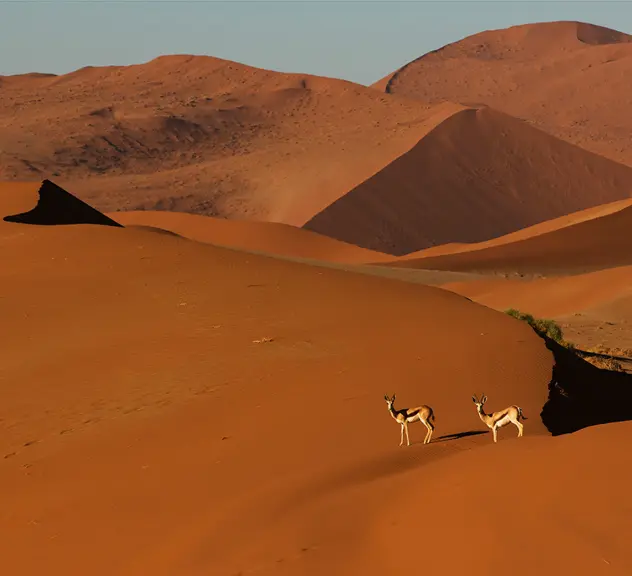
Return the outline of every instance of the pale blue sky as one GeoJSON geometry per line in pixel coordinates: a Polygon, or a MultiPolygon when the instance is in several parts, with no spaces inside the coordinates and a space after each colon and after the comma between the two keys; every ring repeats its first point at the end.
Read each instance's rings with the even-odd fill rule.
{"type": "Polygon", "coordinates": [[[389,0],[368,2],[360,0],[269,1],[265,0],[192,1],[90,0],[62,1],[0,0],[0,74],[39,72],[65,73],[87,65],[131,64],[144,62],[162,54],[182,53],[207,54],[274,70],[307,73],[342,78],[368,84],[423,53],[482,30],[538,21],[579,20],[611,27],[627,33],[632,32],[632,2],[597,0],[585,2],[569,1],[448,1],[424,2],[389,0]]]}

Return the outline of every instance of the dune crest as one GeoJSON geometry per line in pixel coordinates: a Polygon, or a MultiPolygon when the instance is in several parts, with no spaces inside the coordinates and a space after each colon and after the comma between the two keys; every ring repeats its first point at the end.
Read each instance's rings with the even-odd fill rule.
{"type": "Polygon", "coordinates": [[[628,144],[632,125],[627,109],[627,96],[632,90],[632,35],[587,23],[562,21],[520,25],[498,30],[491,30],[472,35],[421,56],[375,83],[372,87],[392,94],[415,98],[431,103],[446,99],[462,103],[482,103],[513,116],[523,119],[559,138],[616,161],[632,166],[632,152],[628,144]]]}
{"type": "Polygon", "coordinates": [[[389,255],[365,249],[302,229],[281,223],[238,220],[229,220],[193,214],[162,211],[126,211],[109,213],[111,218],[126,226],[148,226],[170,231],[193,240],[243,250],[248,250],[298,258],[307,258],[331,262],[352,263],[365,263],[391,260],[389,255]]]}
{"type": "Polygon", "coordinates": [[[632,226],[632,200],[625,200],[567,216],[526,229],[507,236],[468,246],[446,247],[444,254],[440,253],[440,246],[436,251],[420,252],[384,264],[397,267],[468,272],[492,272],[539,274],[574,274],[628,265],[632,264],[632,239],[629,232],[632,226]]]}
{"type": "Polygon", "coordinates": [[[0,158],[6,178],[15,180],[50,177],[101,211],[130,210],[172,210],[216,216],[280,222],[298,226],[410,148],[419,138],[428,119],[449,105],[430,106],[415,100],[385,96],[370,88],[345,81],[300,74],[282,74],[207,56],[164,56],[143,64],[119,67],[89,67],[58,77],[5,77],[0,98],[0,121],[6,125],[0,136],[0,158]]]}
{"type": "Polygon", "coordinates": [[[425,248],[450,242],[476,242],[490,239],[582,209],[630,197],[632,190],[632,169],[580,149],[495,110],[484,108],[462,108],[435,126],[408,152],[305,223],[304,228],[366,248],[399,256],[425,248]]]}

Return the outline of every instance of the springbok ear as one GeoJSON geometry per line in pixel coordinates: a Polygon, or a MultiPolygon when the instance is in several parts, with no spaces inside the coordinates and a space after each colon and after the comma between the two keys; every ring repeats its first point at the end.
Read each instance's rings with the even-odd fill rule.
{"type": "Polygon", "coordinates": [[[384,398],[387,402],[389,399],[389,398],[385,393],[384,398]]]}
{"type": "Polygon", "coordinates": [[[394,402],[396,398],[396,396],[394,393],[392,397],[392,402],[394,402]]]}
{"type": "Polygon", "coordinates": [[[484,396],[481,401],[482,404],[486,403],[487,399],[487,396],[484,396]]]}
{"type": "Polygon", "coordinates": [[[475,396],[473,394],[472,399],[475,404],[477,401],[475,396]]]}

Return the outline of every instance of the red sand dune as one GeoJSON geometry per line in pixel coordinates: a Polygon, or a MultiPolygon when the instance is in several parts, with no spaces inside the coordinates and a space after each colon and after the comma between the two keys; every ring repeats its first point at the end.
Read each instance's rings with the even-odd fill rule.
{"type": "MultiPolygon", "coordinates": [[[[342,548],[340,537],[347,534],[350,511],[374,515],[385,513],[404,472],[491,441],[490,434],[399,449],[399,430],[386,411],[382,394],[396,391],[400,405],[427,401],[437,411],[436,437],[482,429],[469,396],[486,391],[492,408],[518,402],[528,417],[525,440],[509,440],[516,431],[504,430],[500,440],[525,448],[547,433],[539,415],[548,393],[553,357],[529,326],[440,289],[242,253],[144,229],[96,225],[34,226],[0,220],[2,314],[4,329],[0,336],[1,376],[0,499],[4,570],[13,575],[87,573],[98,575],[233,573],[252,570],[321,573],[325,565],[340,575],[375,558],[377,575],[380,560],[391,553],[374,547],[360,559],[354,546],[373,525],[371,521],[342,548]],[[349,490],[358,492],[339,512],[327,517],[349,490]],[[323,522],[311,516],[318,503],[325,502],[323,522]],[[358,495],[371,495],[360,507],[358,495]]],[[[14,202],[19,190],[1,190],[0,215],[5,216],[37,200],[34,186],[27,187],[22,206],[14,202]]],[[[454,557],[451,542],[435,549],[437,556],[454,557]]],[[[411,427],[412,440],[420,441],[420,429],[411,427]]]]}
{"type": "Polygon", "coordinates": [[[466,247],[447,247],[444,253],[425,251],[385,263],[389,266],[453,271],[557,274],[574,274],[632,264],[632,240],[630,233],[632,226],[632,201],[623,201],[541,224],[504,237],[466,247]]]}
{"type": "Polygon", "coordinates": [[[434,245],[452,242],[475,242],[489,239],[578,210],[629,197],[632,192],[632,169],[595,155],[562,141],[513,118],[488,108],[476,109],[460,109],[431,130],[408,152],[318,214],[305,225],[307,229],[373,250],[401,255],[434,245]]]}
{"type": "Polygon", "coordinates": [[[554,318],[563,327],[565,338],[573,342],[582,349],[597,347],[632,349],[632,335],[630,329],[632,322],[632,266],[624,266],[578,275],[522,281],[496,278],[472,281],[468,279],[440,279],[435,284],[470,298],[474,301],[501,311],[514,307],[537,317],[554,318]]]}
{"type": "Polygon", "coordinates": [[[632,205],[632,199],[626,199],[612,202],[575,212],[522,229],[487,241],[472,243],[450,243],[407,254],[397,258],[398,261],[413,260],[424,257],[469,252],[506,244],[523,240],[544,234],[589,220],[611,214],[632,205]]]}
{"type": "Polygon", "coordinates": [[[108,213],[108,216],[125,226],[147,226],[167,230],[196,241],[239,249],[268,253],[278,255],[345,263],[364,263],[390,260],[390,255],[368,250],[302,229],[279,223],[233,220],[229,220],[185,213],[161,211],[128,211],[108,213]]]}
{"type": "Polygon", "coordinates": [[[3,179],[52,178],[102,211],[145,209],[172,210],[204,214],[277,221],[299,225],[412,147],[438,113],[440,119],[454,107],[450,103],[431,107],[417,101],[380,94],[373,89],[348,82],[299,74],[281,74],[211,57],[165,56],[137,66],[85,68],[63,76],[4,76],[0,100],[0,165],[3,179]]]}
{"type": "Polygon", "coordinates": [[[303,227],[367,248],[397,255],[448,242],[481,241],[579,209],[627,197],[632,189],[630,169],[584,152],[492,110],[475,110],[445,101],[431,105],[342,81],[297,74],[283,74],[207,57],[170,56],[136,66],[87,68],[62,76],[5,76],[0,97],[0,164],[9,179],[50,177],[102,211],[145,209],[181,211],[243,219],[275,221],[303,227]],[[341,210],[360,194],[363,207],[341,210]]]}
{"type": "Polygon", "coordinates": [[[632,150],[629,145],[632,122],[629,111],[632,88],[632,36],[602,27],[576,22],[550,22],[516,26],[504,29],[481,32],[445,46],[414,60],[373,86],[393,94],[417,98],[425,102],[449,100],[466,104],[483,103],[516,117],[521,118],[554,135],[586,149],[632,166],[632,150]]]}
{"type": "MultiPolygon", "coordinates": [[[[584,274],[524,281],[497,278],[460,282],[449,282],[441,284],[442,287],[464,295],[484,305],[501,310],[516,308],[526,311],[540,317],[562,317],[581,312],[591,312],[608,307],[618,309],[617,320],[632,320],[632,314],[622,314],[621,304],[632,302],[630,287],[632,283],[632,266],[623,266],[584,274]]],[[[632,310],[628,304],[628,311],[632,310]]]]}

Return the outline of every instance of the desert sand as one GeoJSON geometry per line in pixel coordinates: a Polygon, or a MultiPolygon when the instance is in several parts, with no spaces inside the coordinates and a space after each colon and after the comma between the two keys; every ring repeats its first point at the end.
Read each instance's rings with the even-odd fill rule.
{"type": "Polygon", "coordinates": [[[485,107],[461,109],[428,132],[414,148],[318,214],[304,226],[308,229],[374,250],[399,255],[446,243],[483,241],[579,210],[630,197],[632,189],[632,169],[587,152],[564,142],[511,117],[485,107]]]}
{"type": "Polygon", "coordinates": [[[196,241],[243,250],[260,252],[289,257],[312,259],[329,262],[352,263],[356,264],[360,263],[385,262],[392,259],[391,255],[369,250],[303,229],[280,223],[239,220],[230,220],[186,213],[166,211],[122,211],[107,214],[110,218],[127,227],[142,226],[168,231],[196,241]]]}
{"type": "MultiPolygon", "coordinates": [[[[399,255],[447,243],[484,241],[575,211],[630,197],[632,169],[559,139],[544,126],[538,128],[496,109],[452,102],[446,97],[428,102],[340,80],[297,74],[282,74],[212,57],[166,56],[135,66],[85,68],[64,76],[34,75],[4,77],[0,96],[0,160],[5,180],[51,179],[102,212],[147,210],[175,211],[227,218],[277,222],[302,227],[371,250],[399,255]]],[[[606,102],[623,99],[614,91],[606,102]]]]}
{"type": "Polygon", "coordinates": [[[87,68],[62,76],[35,74],[0,78],[0,319],[0,524],[3,572],[17,576],[90,574],[95,576],[382,575],[417,569],[435,574],[486,576],[507,565],[515,575],[630,575],[632,568],[630,509],[632,414],[631,170],[627,145],[607,121],[626,81],[615,72],[627,61],[626,35],[582,24],[552,23],[485,33],[422,58],[373,88],[309,75],[275,73],[208,57],[168,56],[138,66],[87,68]],[[512,108],[508,74],[480,87],[499,100],[465,99],[456,80],[457,67],[471,86],[478,65],[482,70],[511,69],[532,88],[523,106],[535,102],[539,80],[543,114],[533,120],[512,108]],[[614,70],[604,109],[590,108],[593,90],[578,93],[570,63],[597,62],[599,49],[614,70]],[[396,409],[429,404],[436,415],[432,443],[423,445],[424,425],[410,424],[411,446],[399,446],[400,428],[387,411],[384,394],[397,394],[396,409]],[[470,398],[485,393],[488,412],[518,404],[526,415],[524,437],[510,424],[495,443],[470,398]],[[509,307],[557,322],[576,349],[538,335],[528,324],[503,312],[509,307]],[[569,97],[568,119],[584,100],[590,119],[583,132],[557,130],[556,98],[569,97]],[[418,92],[425,59],[445,81],[418,92]],[[623,368],[592,361],[613,359],[612,349],[629,356],[623,368]],[[560,79],[547,98],[542,94],[553,73],[560,79]],[[611,132],[611,141],[600,140],[595,125],[611,132]],[[615,142],[627,146],[620,155],[611,153],[615,142]]]}
{"type": "Polygon", "coordinates": [[[610,29],[582,22],[550,22],[515,26],[507,29],[485,31],[451,43],[406,64],[374,85],[378,90],[431,102],[449,100],[465,104],[484,104],[524,120],[564,140],[616,161],[632,166],[632,152],[629,146],[629,135],[632,131],[632,122],[628,113],[629,95],[632,90],[632,36],[610,29]]]}
{"type": "MultiPolygon", "coordinates": [[[[530,573],[544,556],[560,565],[560,545],[540,527],[552,514],[549,502],[555,501],[561,523],[577,492],[559,489],[552,494],[544,478],[563,478],[578,466],[588,470],[583,450],[590,445],[605,462],[609,439],[630,433],[629,424],[609,425],[553,440],[549,434],[574,430],[583,416],[562,403],[549,388],[553,372],[563,381],[559,358],[526,324],[440,288],[287,261],[192,240],[147,225],[122,227],[76,200],[71,222],[62,208],[70,195],[48,181],[39,189],[31,183],[2,185],[0,235],[4,252],[2,313],[9,330],[2,333],[2,470],[4,565],[13,575],[34,574],[45,565],[48,573],[145,574],[323,573],[347,574],[351,569],[379,575],[409,546],[423,514],[437,527],[423,535],[433,552],[429,565],[456,572],[466,566],[444,535],[450,517],[459,516],[468,532],[480,524],[481,537],[466,544],[472,548],[496,533],[498,539],[487,553],[497,562],[522,545],[526,533],[535,552],[520,564],[519,573],[530,573]],[[436,411],[435,443],[421,445],[421,425],[411,426],[412,447],[398,448],[399,430],[386,411],[382,395],[397,392],[399,406],[424,401],[436,411]],[[496,408],[518,402],[527,416],[527,435],[519,440],[506,428],[494,450],[469,396],[484,392],[496,408]],[[519,497],[526,509],[522,531],[507,531],[480,519],[481,494],[489,494],[493,507],[519,497]],[[485,492],[485,466],[497,467],[508,458],[514,463],[503,477],[501,489],[485,492]],[[412,515],[397,513],[405,502],[423,511],[412,515]],[[533,486],[527,501],[519,486],[533,486]],[[66,215],[65,225],[54,225],[58,214],[66,215]],[[17,213],[23,222],[5,221],[17,213]]],[[[607,496],[592,520],[608,531],[614,521],[622,525],[606,554],[609,568],[623,574],[630,564],[624,551],[625,519],[607,496]]],[[[601,565],[602,545],[579,529],[563,539],[564,564],[576,570],[601,565]]],[[[605,398],[596,420],[609,421],[614,413],[605,398]]],[[[598,491],[601,480],[591,467],[585,475],[598,491]]]]}
{"type": "Polygon", "coordinates": [[[390,266],[438,270],[515,273],[522,274],[573,274],[632,264],[631,238],[629,233],[632,222],[632,201],[626,200],[571,215],[524,229],[519,232],[485,242],[466,245],[449,245],[415,253],[387,262],[376,262],[390,266]]]}

